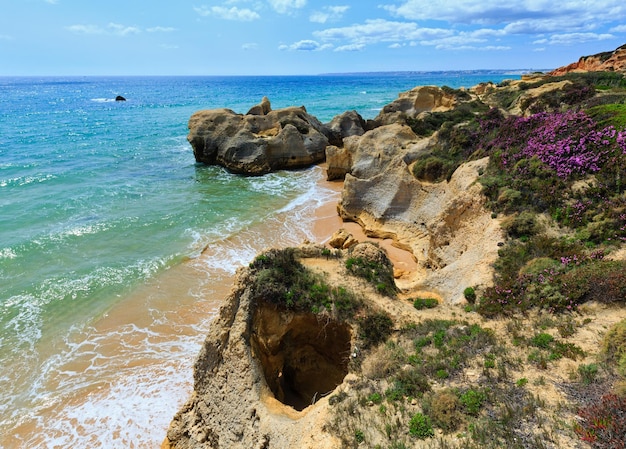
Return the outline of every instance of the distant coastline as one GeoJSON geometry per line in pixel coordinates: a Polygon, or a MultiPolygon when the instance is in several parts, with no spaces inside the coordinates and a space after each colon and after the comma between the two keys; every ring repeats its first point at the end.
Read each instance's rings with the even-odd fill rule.
{"type": "Polygon", "coordinates": [[[285,78],[308,77],[324,77],[361,76],[365,77],[374,76],[404,77],[413,76],[431,76],[445,75],[449,76],[454,74],[475,76],[486,75],[503,75],[520,76],[524,74],[536,72],[549,72],[555,68],[519,68],[517,69],[481,69],[459,70],[435,70],[379,71],[353,72],[332,72],[312,74],[284,74],[262,75],[246,75],[238,74],[222,75],[200,74],[178,75],[105,75],[73,74],[45,75],[47,74],[35,75],[0,75],[0,79],[56,79],[104,79],[108,78],[117,79],[123,79],[158,78],[162,79],[173,78],[181,78],[185,79],[198,78],[215,78],[219,79],[230,78],[285,78]]]}
{"type": "Polygon", "coordinates": [[[492,74],[497,75],[505,75],[520,76],[524,74],[536,72],[547,72],[553,70],[553,68],[547,68],[539,69],[531,68],[523,69],[486,69],[464,70],[443,70],[421,71],[382,71],[360,72],[350,72],[322,73],[318,76],[404,76],[427,75],[438,75],[445,74],[450,75],[456,73],[466,75],[488,75],[492,74]]]}

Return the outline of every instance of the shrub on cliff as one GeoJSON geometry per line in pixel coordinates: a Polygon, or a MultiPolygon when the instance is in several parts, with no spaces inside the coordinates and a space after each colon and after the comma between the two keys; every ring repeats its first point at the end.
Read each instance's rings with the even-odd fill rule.
{"type": "Polygon", "coordinates": [[[563,113],[539,114],[528,117],[511,117],[499,123],[491,122],[498,131],[494,138],[485,140],[480,143],[486,152],[492,155],[487,175],[481,181],[492,208],[497,211],[510,212],[531,209],[538,212],[550,211],[559,221],[577,225],[585,212],[592,210],[607,211],[606,202],[621,202],[619,195],[624,192],[625,186],[623,180],[626,175],[626,130],[619,130],[612,126],[601,127],[584,112],[567,111],[563,113]],[[591,177],[597,180],[584,189],[570,191],[574,182],[591,177]],[[515,195],[505,193],[514,190],[515,195]]]}
{"type": "Polygon", "coordinates": [[[317,313],[324,311],[341,318],[351,317],[360,306],[360,302],[351,291],[343,287],[331,287],[319,276],[309,270],[297,260],[294,247],[280,250],[274,248],[258,256],[249,266],[253,271],[253,291],[256,297],[291,310],[312,312],[317,313]]]}
{"type": "Polygon", "coordinates": [[[486,289],[478,304],[477,311],[483,315],[488,317],[536,308],[544,309],[554,312],[573,311],[581,304],[588,301],[595,301],[603,303],[623,303],[626,299],[626,261],[603,261],[600,254],[561,256],[561,264],[540,270],[498,277],[494,286],[486,289]]]}
{"type": "Polygon", "coordinates": [[[387,312],[378,312],[377,313],[373,313],[359,319],[359,335],[363,343],[363,348],[367,349],[380,343],[386,341],[393,331],[393,321],[387,312]]]}
{"type": "Polygon", "coordinates": [[[370,242],[363,242],[351,248],[350,257],[345,261],[345,266],[349,274],[362,278],[373,284],[379,293],[388,296],[395,296],[397,289],[394,279],[393,270],[393,265],[387,256],[385,251],[376,245],[370,242]]]}

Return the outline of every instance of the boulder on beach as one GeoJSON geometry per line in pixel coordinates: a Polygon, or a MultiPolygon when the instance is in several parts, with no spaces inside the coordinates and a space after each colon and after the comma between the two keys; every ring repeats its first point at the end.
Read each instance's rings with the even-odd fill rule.
{"type": "Polygon", "coordinates": [[[196,162],[222,166],[234,173],[252,175],[259,175],[282,169],[296,169],[319,163],[324,161],[329,131],[318,119],[308,113],[304,107],[290,107],[277,110],[271,110],[269,99],[265,98],[260,104],[252,108],[248,114],[239,114],[229,109],[219,109],[200,111],[193,114],[189,121],[189,131],[188,139],[193,149],[196,162]]]}

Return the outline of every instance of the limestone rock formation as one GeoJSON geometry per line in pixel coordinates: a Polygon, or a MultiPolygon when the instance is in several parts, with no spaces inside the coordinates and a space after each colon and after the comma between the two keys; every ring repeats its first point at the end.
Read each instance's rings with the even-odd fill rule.
{"type": "Polygon", "coordinates": [[[260,104],[254,106],[248,111],[246,115],[267,115],[270,111],[271,113],[271,104],[269,100],[266,96],[264,96],[260,104]]]}
{"type": "Polygon", "coordinates": [[[343,180],[348,172],[349,173],[352,167],[352,157],[350,151],[345,147],[338,147],[333,145],[326,146],[327,179],[330,181],[337,180],[343,180]]]}
{"type": "Polygon", "coordinates": [[[347,111],[334,117],[327,125],[331,132],[330,143],[340,147],[343,145],[343,138],[351,136],[359,136],[365,133],[367,127],[367,123],[360,114],[353,110],[354,111],[347,111]]]}
{"type": "Polygon", "coordinates": [[[558,68],[551,72],[550,75],[557,76],[572,72],[608,71],[626,72],[626,45],[622,45],[613,51],[600,53],[594,55],[581,57],[578,61],[563,67],[558,68]]]}
{"type": "Polygon", "coordinates": [[[406,92],[400,93],[397,99],[385,106],[374,120],[375,125],[385,125],[395,123],[404,123],[407,116],[414,118],[424,112],[442,112],[450,110],[456,105],[456,96],[436,86],[420,86],[406,92]]]}
{"type": "Polygon", "coordinates": [[[346,139],[346,146],[353,156],[353,165],[350,173],[346,174],[342,196],[338,209],[343,220],[358,222],[369,236],[394,239],[397,245],[410,251],[417,258],[420,268],[413,279],[423,288],[435,291],[452,302],[463,302],[462,290],[469,285],[490,285],[492,272],[491,264],[497,257],[497,244],[501,237],[500,225],[483,206],[480,185],[476,182],[488,162],[487,158],[467,163],[458,168],[449,182],[433,183],[419,182],[410,171],[414,154],[422,152],[427,147],[428,139],[420,139],[406,126],[396,124],[378,127],[359,138],[346,139]]]}
{"type": "Polygon", "coordinates": [[[309,311],[293,311],[274,301],[256,287],[261,281],[252,268],[245,267],[238,272],[235,287],[211,327],[194,367],[194,391],[188,401],[175,416],[167,433],[163,448],[190,449],[308,448],[312,449],[340,447],[334,437],[321,430],[327,417],[328,394],[341,384],[347,374],[353,336],[351,325],[328,315],[317,315],[309,311]]]}
{"type": "Polygon", "coordinates": [[[341,228],[335,232],[328,242],[328,245],[333,248],[340,249],[347,249],[357,244],[358,242],[353,235],[343,228],[341,228]]]}
{"type": "Polygon", "coordinates": [[[278,110],[271,110],[269,101],[265,97],[262,103],[252,108],[248,114],[238,114],[229,109],[218,109],[195,112],[190,119],[188,140],[192,147],[197,162],[220,165],[235,173],[258,175],[281,169],[295,169],[322,162],[325,157],[325,149],[328,144],[328,131],[321,122],[307,113],[305,107],[291,107],[278,110]]]}

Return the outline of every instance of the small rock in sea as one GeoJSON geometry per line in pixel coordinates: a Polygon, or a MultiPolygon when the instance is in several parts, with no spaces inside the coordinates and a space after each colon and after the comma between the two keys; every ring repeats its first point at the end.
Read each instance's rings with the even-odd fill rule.
{"type": "Polygon", "coordinates": [[[118,95],[117,97],[116,95],[115,101],[127,101],[125,100],[127,99],[122,96],[118,95]]]}

